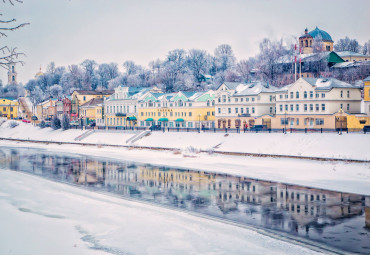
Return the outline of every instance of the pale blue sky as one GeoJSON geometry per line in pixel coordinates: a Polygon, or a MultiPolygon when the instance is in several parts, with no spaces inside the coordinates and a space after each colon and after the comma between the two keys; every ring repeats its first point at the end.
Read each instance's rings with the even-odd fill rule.
{"type": "MultiPolygon", "coordinates": [[[[265,37],[275,39],[301,36],[306,26],[310,31],[316,26],[328,32],[335,41],[347,35],[352,38],[357,38],[361,44],[370,39],[370,0],[349,1],[345,0],[312,0],[308,1],[242,0],[127,0],[24,0],[23,4],[12,6],[1,3],[3,18],[14,17],[20,22],[28,22],[32,24],[16,32],[9,33],[8,38],[2,38],[2,44],[16,46],[27,54],[25,67],[18,67],[19,81],[25,83],[34,76],[40,66],[45,70],[47,64],[52,61],[58,65],[80,64],[85,58],[94,59],[99,63],[116,62],[121,67],[124,60],[132,60],[147,67],[149,61],[159,58],[163,59],[168,51],[177,48],[189,49],[194,48],[204,49],[211,53],[220,44],[226,43],[231,45],[238,60],[253,56],[258,52],[259,42],[265,37]]],[[[0,78],[6,83],[6,72],[1,69],[0,78]]]]}

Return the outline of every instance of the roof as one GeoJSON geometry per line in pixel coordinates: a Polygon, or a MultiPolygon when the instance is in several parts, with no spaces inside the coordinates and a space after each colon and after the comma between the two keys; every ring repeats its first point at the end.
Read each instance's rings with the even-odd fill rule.
{"type": "Polygon", "coordinates": [[[369,56],[359,53],[351,51],[341,51],[339,52],[335,52],[341,57],[350,57],[348,56],[357,57],[370,57],[370,56],[369,56]]]}
{"type": "Polygon", "coordinates": [[[337,63],[332,66],[332,68],[345,68],[358,67],[362,65],[370,65],[370,61],[354,61],[350,62],[347,62],[337,63]]]}
{"type": "Polygon", "coordinates": [[[237,87],[237,92],[232,96],[240,96],[257,95],[261,93],[272,93],[276,91],[278,89],[277,88],[268,84],[264,82],[259,81],[255,81],[247,84],[243,84],[237,87]]]}
{"type": "Polygon", "coordinates": [[[330,90],[333,88],[359,88],[346,82],[333,78],[301,78],[313,86],[317,87],[314,89],[319,90],[330,90]]]}
{"type": "Polygon", "coordinates": [[[370,76],[368,76],[368,77],[363,80],[365,81],[370,81],[370,76]]]}
{"type": "Polygon", "coordinates": [[[114,92],[114,90],[105,90],[101,91],[89,90],[75,90],[72,92],[76,92],[80,94],[81,95],[112,95],[114,92]]]}
{"type": "Polygon", "coordinates": [[[94,98],[90,100],[82,105],[80,106],[83,107],[96,107],[98,104],[102,104],[104,99],[100,98],[94,98]]]}
{"type": "Polygon", "coordinates": [[[16,100],[15,98],[11,97],[0,97],[0,99],[4,99],[13,101],[16,100]]]}
{"type": "Polygon", "coordinates": [[[329,41],[333,42],[333,41],[330,35],[325,31],[320,29],[316,26],[316,28],[308,33],[309,34],[305,34],[300,37],[301,38],[307,37],[307,35],[309,35],[314,38],[320,38],[325,41],[329,41]]]}
{"type": "Polygon", "coordinates": [[[236,90],[237,86],[241,84],[242,83],[236,82],[224,82],[225,85],[231,90],[236,90]]]}

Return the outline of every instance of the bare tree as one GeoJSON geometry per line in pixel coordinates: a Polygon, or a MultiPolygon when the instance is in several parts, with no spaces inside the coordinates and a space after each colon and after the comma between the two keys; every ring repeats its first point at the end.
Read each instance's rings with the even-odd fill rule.
{"type": "MultiPolygon", "coordinates": [[[[0,47],[0,66],[8,70],[9,68],[9,64],[14,64],[19,63],[24,64],[24,63],[20,58],[20,57],[25,55],[24,53],[18,52],[17,48],[15,47],[13,48],[9,46],[3,45],[1,46],[0,47]]],[[[23,23],[19,24],[15,23],[17,22],[15,18],[11,19],[0,19],[0,37],[7,37],[7,33],[10,32],[17,30],[27,25],[29,25],[29,23],[23,23]]],[[[9,3],[13,6],[15,2],[22,3],[22,1],[20,0],[3,0],[3,4],[9,3]]],[[[0,13],[0,17],[4,15],[0,13]]]]}

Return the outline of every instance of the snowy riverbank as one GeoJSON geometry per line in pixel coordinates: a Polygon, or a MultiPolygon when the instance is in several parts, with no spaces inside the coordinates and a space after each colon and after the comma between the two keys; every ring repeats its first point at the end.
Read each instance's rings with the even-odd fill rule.
{"type": "Polygon", "coordinates": [[[133,254],[316,254],[311,250],[266,236],[255,231],[195,216],[190,214],[117,198],[101,194],[94,193],[67,185],[57,183],[33,176],[16,172],[0,170],[0,223],[2,231],[0,231],[0,254],[133,254]]]}
{"type": "Polygon", "coordinates": [[[149,147],[175,148],[183,150],[192,147],[197,150],[213,150],[225,152],[235,152],[265,154],[286,155],[310,157],[335,158],[363,160],[370,160],[370,154],[368,150],[370,142],[370,134],[355,133],[339,135],[334,133],[311,133],[307,134],[295,133],[290,134],[274,133],[245,133],[237,134],[211,133],[189,133],[183,132],[179,133],[175,132],[171,133],[154,132],[131,144],[125,142],[130,138],[136,134],[132,132],[125,132],[104,131],[95,132],[80,141],[73,140],[87,131],[81,130],[53,130],[50,128],[41,129],[30,124],[22,123],[18,126],[14,128],[8,127],[9,120],[0,126],[0,137],[31,140],[71,142],[76,142],[96,144],[129,145],[149,147]]]}

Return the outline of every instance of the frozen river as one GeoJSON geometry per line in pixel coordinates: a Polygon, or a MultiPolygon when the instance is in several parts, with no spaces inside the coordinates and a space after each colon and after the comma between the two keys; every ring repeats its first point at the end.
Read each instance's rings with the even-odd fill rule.
{"type": "Polygon", "coordinates": [[[317,242],[345,251],[366,254],[370,254],[370,198],[362,195],[331,191],[254,179],[248,177],[151,165],[122,160],[116,160],[63,153],[50,152],[40,149],[0,147],[0,168],[25,172],[60,182],[68,183],[80,186],[92,191],[102,191],[116,194],[123,197],[162,205],[167,207],[190,211],[250,226],[276,231],[289,236],[317,242]]]}

